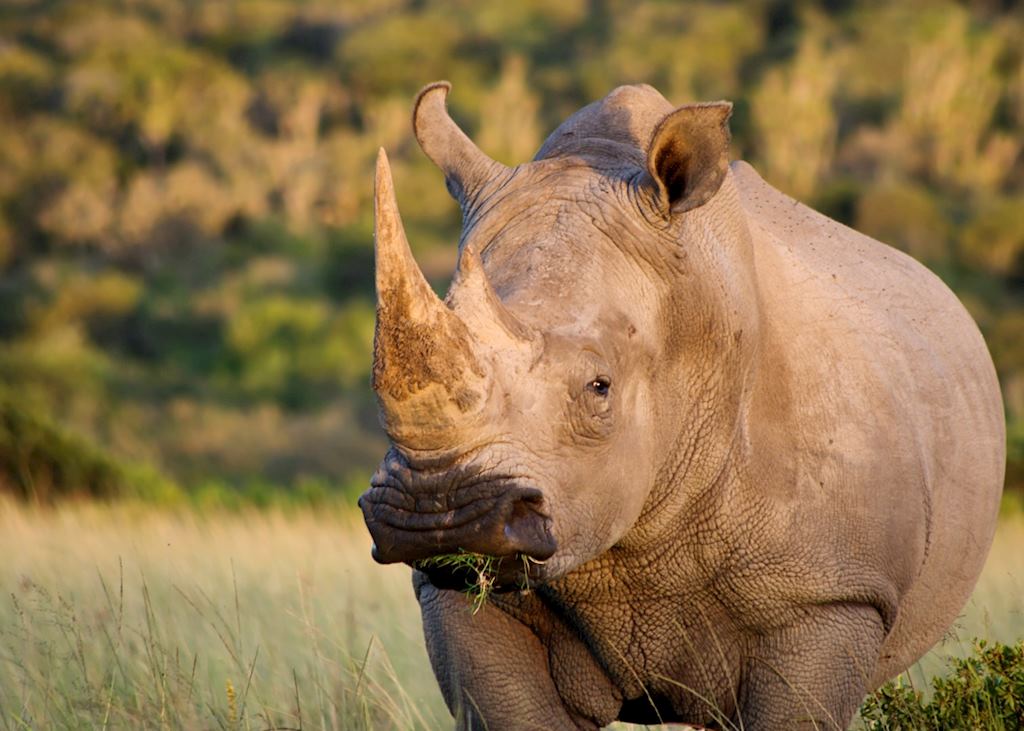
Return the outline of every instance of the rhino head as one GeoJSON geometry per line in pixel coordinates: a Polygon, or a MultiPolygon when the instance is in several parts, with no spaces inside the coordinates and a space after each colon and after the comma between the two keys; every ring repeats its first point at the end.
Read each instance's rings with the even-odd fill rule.
{"type": "MultiPolygon", "coordinates": [[[[572,116],[549,137],[533,161],[511,169],[485,156],[448,116],[444,102],[450,87],[444,82],[425,87],[415,103],[414,132],[424,152],[441,168],[464,216],[457,271],[444,301],[435,295],[412,257],[396,205],[388,162],[382,149],[374,181],[377,310],[372,383],[392,446],[360,500],[378,562],[424,566],[424,558],[464,551],[500,558],[499,589],[556,579],[609,550],[655,550],[683,506],[701,500],[735,446],[744,390],[757,342],[758,319],[749,238],[727,162],[731,105],[723,102],[673,108],[650,86],[623,87],[572,116]]],[[[439,567],[426,572],[437,586],[451,585],[455,578],[439,567]]]]}

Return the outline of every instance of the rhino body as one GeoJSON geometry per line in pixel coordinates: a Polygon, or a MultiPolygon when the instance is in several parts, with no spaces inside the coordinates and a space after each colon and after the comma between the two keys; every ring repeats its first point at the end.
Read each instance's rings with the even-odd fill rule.
{"type": "Polygon", "coordinates": [[[946,632],[971,592],[992,541],[1003,478],[1005,422],[992,360],[971,317],[937,277],[905,255],[823,216],[775,190],[744,162],[728,164],[728,103],[672,107],[650,86],[621,87],[564,122],[530,163],[509,169],[485,157],[449,119],[444,104],[448,84],[427,86],[417,101],[413,125],[423,149],[442,169],[465,218],[458,269],[445,303],[433,295],[408,252],[383,152],[378,162],[376,232],[378,305],[374,384],[392,446],[361,502],[378,561],[411,563],[431,663],[459,729],[595,729],[614,721],[675,722],[748,729],[847,728],[864,695],[914,662],[946,632]],[[453,571],[423,561],[459,550],[502,557],[494,579],[499,591],[474,615],[453,571]]]}

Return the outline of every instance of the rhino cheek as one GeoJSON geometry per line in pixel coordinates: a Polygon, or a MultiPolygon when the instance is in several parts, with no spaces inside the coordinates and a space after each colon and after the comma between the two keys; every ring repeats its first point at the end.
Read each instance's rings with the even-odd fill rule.
{"type": "Polygon", "coordinates": [[[602,552],[620,542],[635,526],[648,500],[655,480],[654,466],[658,460],[655,439],[659,433],[651,423],[654,416],[646,397],[648,385],[633,382],[620,402],[620,412],[618,428],[602,449],[600,465],[591,471],[592,480],[580,496],[593,508],[592,519],[602,532],[597,550],[602,552]]]}
{"type": "Polygon", "coordinates": [[[544,486],[545,502],[551,513],[558,551],[545,565],[545,575],[552,578],[565,574],[614,546],[633,529],[647,502],[654,480],[658,433],[653,426],[656,415],[650,395],[655,388],[637,373],[633,379],[623,378],[623,393],[615,406],[618,410],[616,428],[600,443],[576,440],[570,423],[557,421],[565,406],[564,385],[544,387],[537,383],[531,387],[527,378],[515,392],[515,398],[506,395],[512,410],[509,427],[529,449],[528,461],[534,466],[533,473],[546,476],[539,482],[544,486]],[[555,412],[546,416],[544,409],[555,412]]]}
{"type": "Polygon", "coordinates": [[[648,492],[643,488],[648,481],[646,477],[638,475],[639,479],[628,479],[623,471],[596,468],[577,480],[564,482],[557,488],[548,490],[548,499],[553,521],[552,531],[558,546],[558,551],[547,564],[545,574],[550,578],[557,578],[603,553],[616,544],[634,527],[643,507],[648,492]],[[598,474],[602,479],[594,479],[598,474]]]}

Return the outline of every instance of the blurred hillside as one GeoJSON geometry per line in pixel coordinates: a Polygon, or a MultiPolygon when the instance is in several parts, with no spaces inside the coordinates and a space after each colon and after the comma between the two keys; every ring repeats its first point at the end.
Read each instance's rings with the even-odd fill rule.
{"type": "Polygon", "coordinates": [[[452,266],[460,219],[439,174],[419,151],[408,128],[412,97],[421,85],[443,77],[453,81],[452,112],[488,153],[507,163],[526,161],[562,118],[621,83],[648,81],[674,102],[724,98],[735,100],[734,154],[752,161],[770,182],[844,222],[913,254],[953,285],[981,325],[1000,370],[1011,433],[1011,483],[1024,484],[1024,18],[1012,3],[860,2],[662,2],[587,0],[499,2],[386,0],[202,2],[195,0],[8,0],[0,5],[0,488],[41,498],[68,491],[173,495],[178,489],[267,493],[279,485],[312,497],[337,487],[359,490],[384,448],[368,383],[373,312],[370,196],[374,153],[381,144],[390,152],[408,234],[427,273],[442,290],[452,266]]]}

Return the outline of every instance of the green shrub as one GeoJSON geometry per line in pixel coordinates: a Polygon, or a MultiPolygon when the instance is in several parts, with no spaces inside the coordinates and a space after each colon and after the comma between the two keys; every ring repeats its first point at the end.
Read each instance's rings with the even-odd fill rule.
{"type": "Polygon", "coordinates": [[[12,492],[17,497],[39,503],[48,503],[58,498],[72,495],[99,498],[115,497],[124,492],[124,475],[119,465],[101,448],[59,426],[41,415],[22,399],[16,397],[5,389],[0,389],[0,491],[12,492]]]}
{"type": "Polygon", "coordinates": [[[951,674],[933,679],[931,697],[926,700],[924,693],[905,683],[902,677],[885,685],[868,698],[861,710],[861,717],[870,731],[944,731],[956,729],[975,729],[989,731],[999,731],[1024,728],[1024,639],[1014,645],[990,644],[983,640],[975,640],[973,654],[966,658],[950,660],[951,674]]]}
{"type": "Polygon", "coordinates": [[[133,498],[163,506],[174,506],[183,503],[185,495],[180,485],[150,463],[118,459],[101,445],[63,426],[45,413],[29,400],[0,386],[0,493],[7,492],[18,498],[40,504],[50,504],[65,498],[87,498],[102,499],[133,498]]]}

